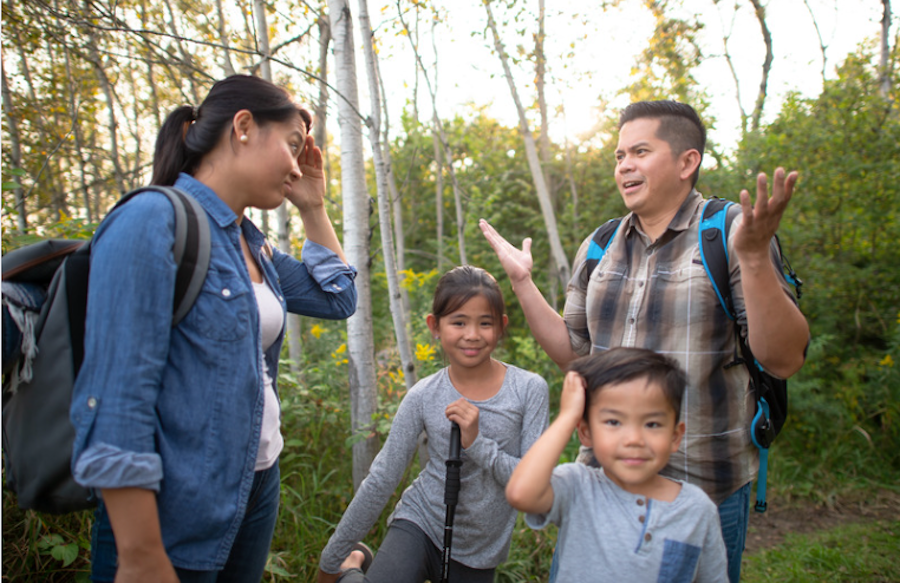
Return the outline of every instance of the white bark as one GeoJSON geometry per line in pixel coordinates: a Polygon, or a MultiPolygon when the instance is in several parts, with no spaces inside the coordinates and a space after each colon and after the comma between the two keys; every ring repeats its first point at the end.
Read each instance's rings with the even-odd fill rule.
{"type": "Polygon", "coordinates": [[[407,323],[410,317],[405,312],[399,285],[391,223],[390,185],[393,181],[391,167],[380,142],[381,128],[381,87],[379,81],[377,57],[372,40],[373,34],[367,8],[367,0],[359,0],[360,26],[372,111],[368,120],[368,132],[372,150],[377,183],[377,194],[382,250],[388,286],[389,298],[396,341],[407,389],[412,388],[416,381],[416,371],[410,343],[407,323]]]}
{"type": "Polygon", "coordinates": [[[341,97],[338,101],[338,120],[340,132],[344,225],[344,250],[349,262],[357,267],[358,306],[356,312],[347,322],[351,408],[351,428],[354,435],[365,435],[353,445],[353,473],[354,489],[359,486],[379,449],[372,420],[377,405],[371,294],[369,254],[369,199],[365,179],[361,126],[358,110],[358,93],[354,52],[352,14],[347,0],[328,0],[335,67],[335,86],[341,97]]]}
{"type": "Polygon", "coordinates": [[[891,87],[890,60],[890,50],[889,41],[891,21],[892,17],[890,0],[882,0],[883,7],[883,11],[880,52],[880,84],[879,91],[883,98],[889,98],[891,87]]]}
{"type": "MultiPolygon", "coordinates": [[[[433,131],[439,138],[440,146],[447,164],[447,169],[450,176],[454,198],[457,222],[457,235],[460,265],[467,265],[466,247],[464,233],[465,219],[462,206],[461,190],[454,170],[452,152],[437,111],[436,88],[431,83],[417,47],[411,36],[411,32],[403,17],[403,13],[398,0],[398,10],[401,22],[405,29],[417,62],[422,71],[431,98],[433,131]]],[[[443,264],[442,241],[443,224],[442,215],[442,182],[439,182],[437,192],[438,206],[438,258],[439,266],[443,264]]],[[[438,171],[440,171],[440,161],[438,161],[438,171]]],[[[444,272],[439,267],[439,273],[444,272]]],[[[434,30],[432,29],[432,39],[434,30]]]]}
{"type": "Polygon", "coordinates": [[[550,194],[544,178],[533,135],[529,127],[524,108],[521,103],[509,65],[509,58],[500,39],[497,25],[494,19],[489,0],[485,0],[484,4],[488,17],[488,24],[493,34],[495,48],[499,56],[518,115],[526,152],[526,156],[536,189],[551,249],[552,258],[557,268],[557,277],[562,285],[566,285],[569,279],[570,269],[568,260],[562,247],[550,194]]]}

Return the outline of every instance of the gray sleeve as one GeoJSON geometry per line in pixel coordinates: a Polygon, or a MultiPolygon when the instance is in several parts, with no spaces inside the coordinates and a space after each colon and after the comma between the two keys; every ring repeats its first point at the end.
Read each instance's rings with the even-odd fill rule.
{"type": "Polygon", "coordinates": [[[510,367],[509,374],[516,374],[518,378],[513,382],[523,384],[521,390],[508,392],[519,402],[510,404],[511,409],[515,407],[522,411],[522,426],[519,435],[519,455],[513,455],[502,450],[496,441],[485,436],[482,431],[466,452],[470,459],[482,467],[489,469],[493,477],[500,485],[505,486],[523,455],[540,436],[548,425],[549,405],[549,393],[546,381],[540,376],[510,367]]]}
{"type": "Polygon", "coordinates": [[[372,464],[369,471],[322,552],[319,565],[321,570],[327,573],[338,573],[342,562],[350,553],[354,544],[363,539],[378,519],[382,511],[399,484],[417,448],[417,437],[424,427],[422,409],[421,392],[414,387],[401,402],[392,424],[387,440],[372,464]]]}
{"type": "Polygon", "coordinates": [[[559,526],[570,501],[572,480],[577,480],[576,469],[571,463],[557,466],[553,470],[551,477],[551,485],[554,497],[550,512],[542,514],[525,513],[524,517],[526,525],[535,530],[541,530],[552,524],[559,526]]]}

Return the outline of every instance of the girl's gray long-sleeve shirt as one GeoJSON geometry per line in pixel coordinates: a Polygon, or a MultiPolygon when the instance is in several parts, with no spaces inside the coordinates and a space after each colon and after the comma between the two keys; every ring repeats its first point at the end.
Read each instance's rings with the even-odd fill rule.
{"type": "MultiPolygon", "coordinates": [[[[454,521],[452,555],[454,560],[473,568],[483,569],[494,568],[507,559],[516,512],[505,500],[505,486],[519,460],[548,425],[549,394],[546,381],[539,376],[507,364],[507,370],[503,384],[497,394],[485,401],[469,401],[479,408],[479,435],[469,448],[462,451],[461,488],[454,521]]],[[[386,441],[322,553],[319,567],[325,572],[336,573],[356,542],[364,539],[399,484],[417,448],[417,439],[423,429],[428,435],[429,462],[402,495],[388,521],[400,519],[411,521],[424,531],[435,545],[442,549],[446,510],[444,494],[451,425],[445,414],[446,407],[462,396],[452,385],[446,368],[416,383],[401,402],[386,441]]]]}

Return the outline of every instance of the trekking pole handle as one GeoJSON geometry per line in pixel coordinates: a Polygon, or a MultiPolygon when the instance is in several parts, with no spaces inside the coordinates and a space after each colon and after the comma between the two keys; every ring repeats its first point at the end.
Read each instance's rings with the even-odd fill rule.
{"type": "Polygon", "coordinates": [[[446,463],[447,470],[446,475],[445,493],[444,502],[449,506],[455,506],[458,502],[458,496],[460,488],[460,467],[462,463],[461,456],[461,434],[460,429],[457,423],[452,422],[451,426],[450,445],[449,454],[446,463]]]}

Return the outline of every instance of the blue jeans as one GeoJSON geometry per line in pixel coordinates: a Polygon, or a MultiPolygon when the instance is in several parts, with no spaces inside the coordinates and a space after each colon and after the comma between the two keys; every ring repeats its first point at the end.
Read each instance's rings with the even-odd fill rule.
{"type": "Polygon", "coordinates": [[[736,491],[718,506],[720,520],[726,549],[728,564],[728,575],[730,583],[739,583],[740,577],[742,554],[744,550],[749,521],[750,507],[750,500],[752,483],[748,483],[736,491]]]}
{"type": "MultiPolygon", "coordinates": [[[[280,470],[277,462],[272,468],[256,472],[246,513],[232,547],[224,569],[220,571],[198,571],[175,568],[181,583],[213,583],[230,582],[239,583],[261,581],[266,563],[278,513],[280,494],[280,470]]],[[[115,578],[117,563],[117,554],[115,541],[109,518],[102,500],[95,511],[95,519],[92,529],[92,567],[91,580],[97,583],[112,583],[115,578]]]]}

